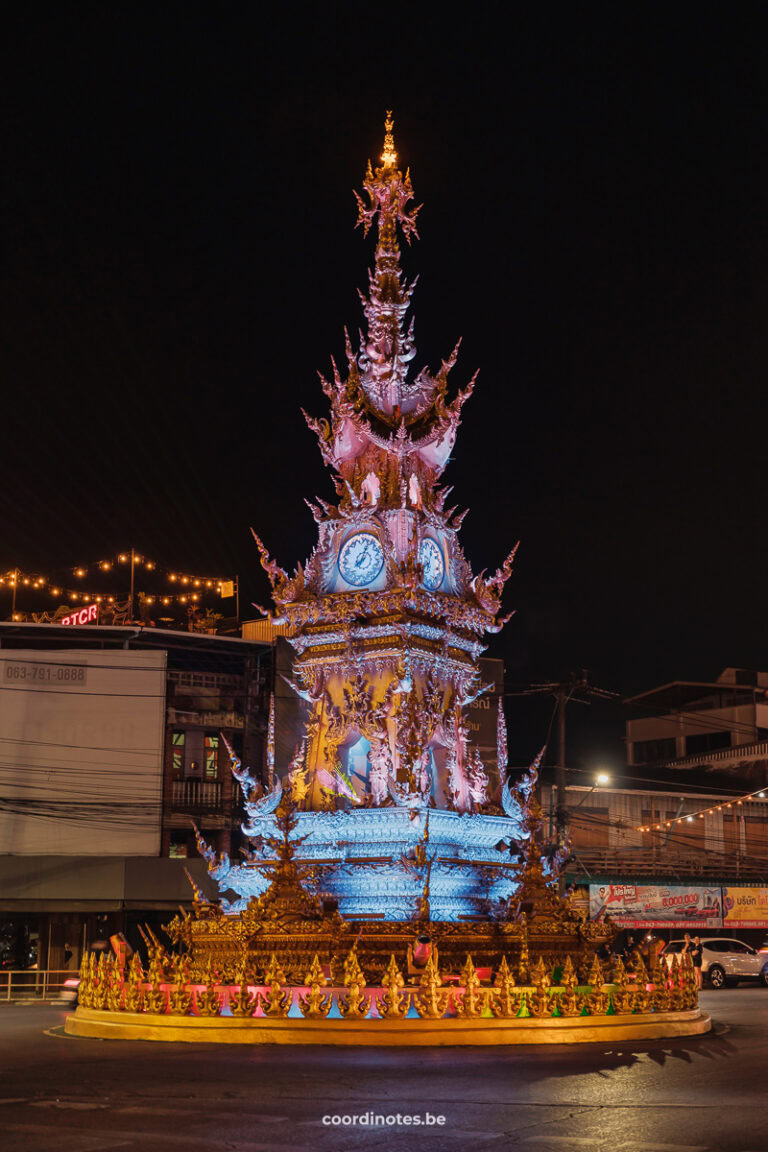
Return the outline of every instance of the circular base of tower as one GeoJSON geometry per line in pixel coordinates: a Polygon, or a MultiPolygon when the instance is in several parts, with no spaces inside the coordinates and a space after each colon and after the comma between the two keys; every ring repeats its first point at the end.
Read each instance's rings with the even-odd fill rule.
{"type": "Polygon", "coordinates": [[[476,1018],[420,1019],[271,1019],[263,1017],[208,1017],[104,1011],[80,1007],[66,1019],[65,1032],[71,1036],[105,1039],[170,1042],[363,1046],[467,1046],[597,1043],[663,1039],[704,1034],[711,1030],[711,1018],[699,1009],[642,1014],[540,1019],[529,1018],[499,1019],[476,1018]]]}

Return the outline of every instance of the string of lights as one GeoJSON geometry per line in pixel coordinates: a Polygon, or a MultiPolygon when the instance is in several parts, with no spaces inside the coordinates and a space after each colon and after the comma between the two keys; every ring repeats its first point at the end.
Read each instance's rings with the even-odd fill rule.
{"type": "MultiPolygon", "coordinates": [[[[53,580],[42,574],[27,573],[19,569],[13,569],[0,576],[0,588],[6,586],[15,593],[22,588],[32,591],[47,592],[51,597],[69,604],[83,604],[110,605],[123,610],[129,610],[131,599],[107,592],[79,587],[75,588],[53,580]]],[[[169,572],[167,578],[169,582],[182,585],[184,590],[156,592],[136,591],[135,596],[139,605],[155,605],[168,607],[173,604],[190,605],[198,604],[207,595],[231,596],[233,583],[210,577],[201,577],[169,572]]],[[[87,569],[74,569],[75,576],[81,577],[87,575],[87,569]]],[[[12,620],[22,619],[21,614],[13,611],[12,620]]],[[[112,566],[107,562],[101,562],[101,566],[112,566]]],[[[147,567],[154,568],[152,563],[148,562],[147,567]]]]}
{"type": "MultiPolygon", "coordinates": [[[[118,553],[113,557],[66,569],[79,580],[84,579],[95,570],[106,573],[119,569],[121,565],[138,567],[146,571],[154,571],[166,578],[168,582],[182,585],[185,589],[196,590],[194,594],[198,597],[206,592],[221,593],[226,587],[234,583],[234,579],[219,576],[194,574],[176,569],[159,568],[155,561],[133,551],[118,553]]],[[[42,573],[28,573],[17,567],[13,567],[0,576],[0,585],[15,588],[46,589],[54,596],[65,594],[73,598],[108,599],[103,593],[86,592],[81,585],[76,588],[66,586],[67,582],[42,573]]]]}
{"type": "MultiPolygon", "coordinates": [[[[83,578],[95,568],[106,573],[122,565],[133,565],[149,571],[155,571],[168,576],[169,579],[177,579],[185,583],[212,588],[227,582],[230,578],[214,575],[191,574],[176,568],[163,568],[151,559],[133,549],[116,553],[112,556],[82,564],[78,564],[66,569],[79,578],[83,578]]],[[[41,578],[50,583],[50,579],[46,577],[41,578]]],[[[11,572],[19,570],[15,567],[11,572]]]]}
{"type": "Polygon", "coordinates": [[[749,801],[766,799],[766,789],[759,789],[744,795],[737,799],[708,807],[700,811],[657,823],[636,826],[635,831],[643,832],[658,831],[686,822],[690,823],[697,819],[703,819],[707,816],[724,810],[742,806],[749,801]]]}

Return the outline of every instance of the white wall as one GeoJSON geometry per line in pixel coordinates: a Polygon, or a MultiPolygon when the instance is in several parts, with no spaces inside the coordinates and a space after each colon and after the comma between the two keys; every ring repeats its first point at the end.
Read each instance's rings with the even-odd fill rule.
{"type": "Polygon", "coordinates": [[[157,855],[160,849],[165,700],[166,652],[114,650],[100,651],[67,650],[51,651],[0,649],[0,854],[157,855]]]}

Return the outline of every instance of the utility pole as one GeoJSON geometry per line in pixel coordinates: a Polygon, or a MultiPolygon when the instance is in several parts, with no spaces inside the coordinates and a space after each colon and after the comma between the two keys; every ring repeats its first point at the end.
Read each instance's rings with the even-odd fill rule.
{"type": "MultiPolygon", "coordinates": [[[[590,684],[587,670],[572,674],[566,681],[532,684],[519,695],[526,695],[550,693],[555,696],[557,712],[557,757],[555,767],[554,802],[555,830],[555,842],[558,849],[566,843],[568,836],[568,819],[566,781],[567,773],[566,740],[566,707],[570,701],[585,704],[591,703],[590,697],[609,699],[617,697],[619,693],[599,688],[590,684]]],[[[559,892],[563,893],[565,886],[564,871],[558,881],[559,892]]]]}
{"type": "Polygon", "coordinates": [[[130,586],[129,609],[129,620],[133,623],[134,615],[133,611],[134,601],[134,583],[135,561],[135,550],[132,546],[130,557],[130,586]]]}
{"type": "Polygon", "coordinates": [[[12,575],[12,613],[11,620],[15,619],[16,597],[20,572],[18,568],[13,570],[12,575]]]}
{"type": "Polygon", "coordinates": [[[557,759],[555,767],[555,821],[556,841],[559,846],[564,842],[567,828],[566,797],[566,705],[572,692],[565,684],[559,684],[557,688],[557,729],[558,733],[557,748],[557,759]]]}

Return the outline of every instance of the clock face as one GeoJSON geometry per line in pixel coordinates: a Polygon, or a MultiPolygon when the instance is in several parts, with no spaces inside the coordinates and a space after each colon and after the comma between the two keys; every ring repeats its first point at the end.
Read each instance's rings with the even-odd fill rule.
{"type": "Polygon", "coordinates": [[[354,586],[362,587],[371,583],[380,573],[384,563],[384,554],[379,540],[373,533],[360,532],[346,540],[339,554],[339,569],[346,582],[354,586]]]}
{"type": "Polygon", "coordinates": [[[428,590],[433,591],[439,587],[443,580],[445,571],[442,551],[436,542],[431,538],[427,537],[422,541],[419,556],[419,561],[423,569],[423,583],[428,590]]]}

